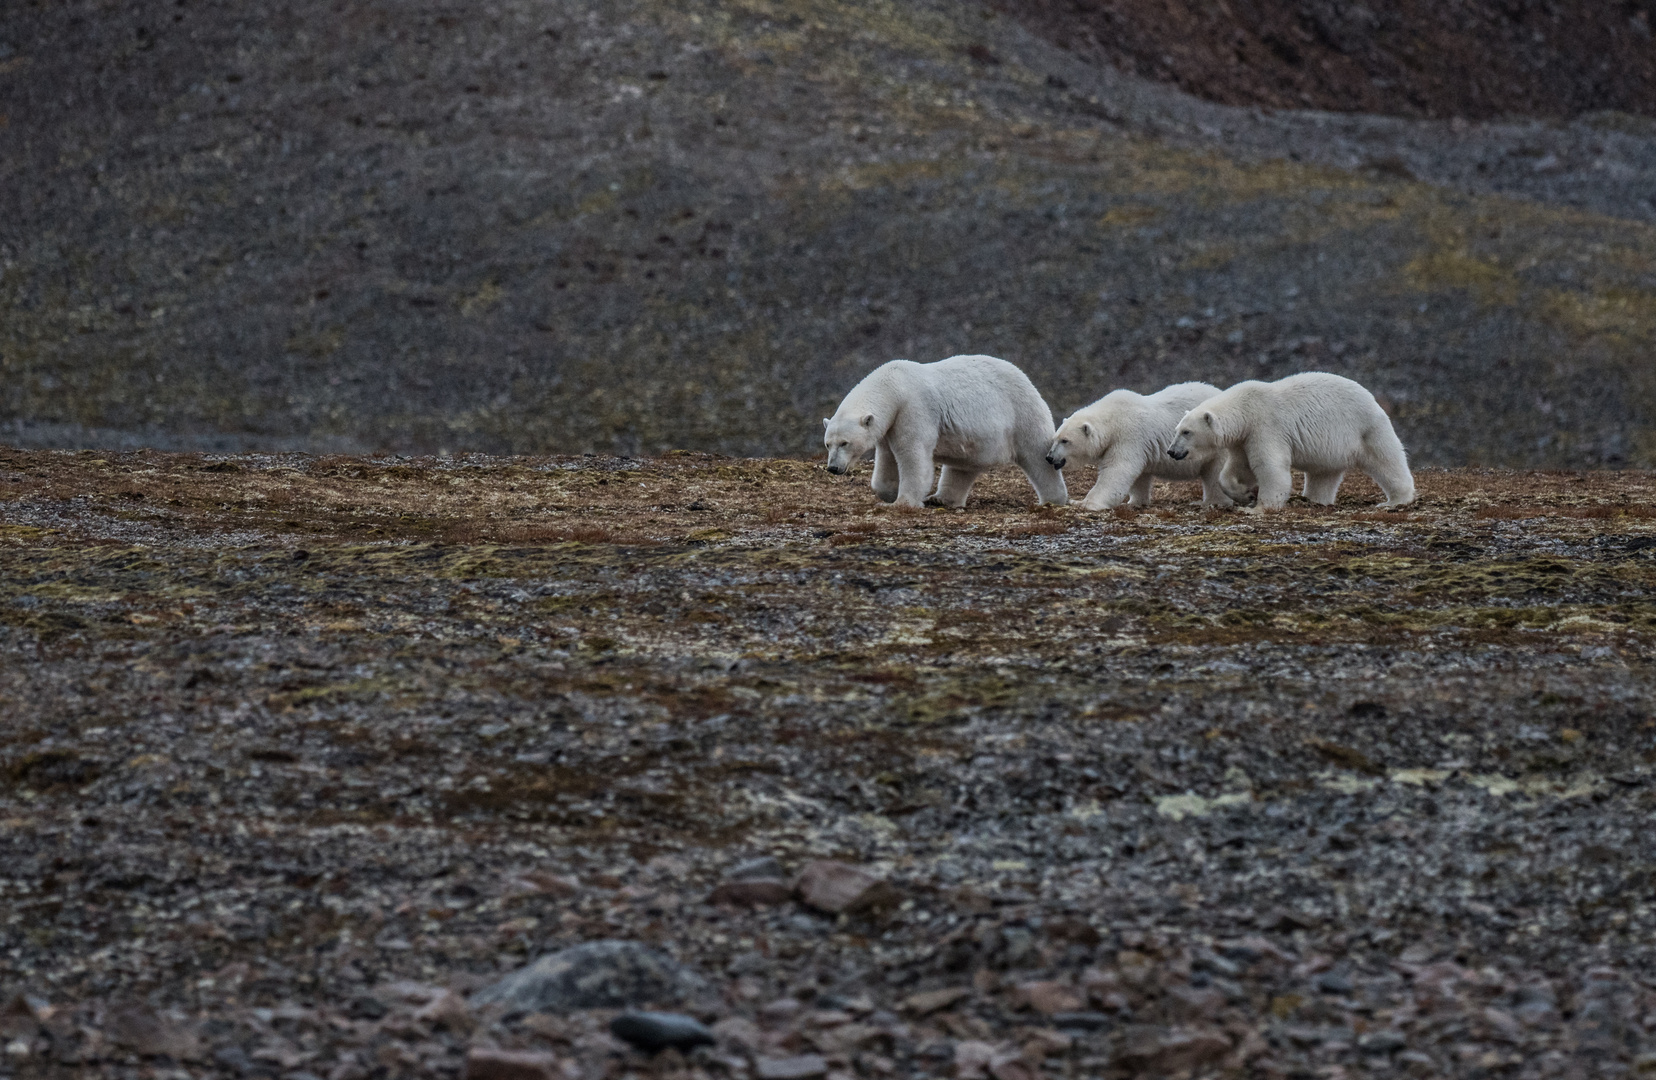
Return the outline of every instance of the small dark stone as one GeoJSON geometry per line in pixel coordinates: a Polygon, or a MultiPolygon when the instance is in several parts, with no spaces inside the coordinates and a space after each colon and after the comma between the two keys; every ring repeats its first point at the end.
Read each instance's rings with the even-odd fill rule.
{"type": "Polygon", "coordinates": [[[363,995],[354,999],[348,1007],[347,1012],[352,1019],[366,1019],[375,1020],[383,1018],[388,1013],[388,1008],[385,1003],[370,995],[363,995]]]}
{"type": "Polygon", "coordinates": [[[245,1075],[253,1072],[256,1068],[255,1064],[244,1050],[240,1046],[230,1045],[213,1050],[211,1056],[214,1063],[239,1075],[245,1075]]]}
{"type": "Polygon", "coordinates": [[[610,1032],[620,1039],[648,1053],[654,1053],[670,1047],[687,1052],[698,1046],[714,1044],[716,1040],[711,1031],[693,1018],[682,1014],[654,1012],[628,1012],[616,1017],[610,1024],[610,1032]]]}
{"type": "Polygon", "coordinates": [[[1387,1054],[1403,1048],[1406,1044],[1406,1039],[1401,1033],[1391,1030],[1380,1030],[1361,1035],[1357,1044],[1362,1052],[1372,1054],[1387,1054]]]}
{"type": "Polygon", "coordinates": [[[1319,976],[1316,981],[1317,988],[1324,993],[1345,995],[1352,992],[1354,985],[1351,980],[1346,974],[1336,971],[1328,971],[1319,976]]]}
{"type": "Polygon", "coordinates": [[[1051,1023],[1060,1030],[1098,1031],[1109,1027],[1114,1023],[1113,1018],[1101,1012],[1085,1011],[1069,1011],[1054,1013],[1051,1017],[1051,1023]]]}

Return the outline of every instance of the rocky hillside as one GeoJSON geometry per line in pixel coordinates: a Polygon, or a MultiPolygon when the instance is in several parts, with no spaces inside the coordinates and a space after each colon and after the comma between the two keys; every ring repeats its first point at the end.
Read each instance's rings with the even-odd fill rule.
{"type": "MultiPolygon", "coordinates": [[[[1222,382],[1320,367],[1360,378],[1382,396],[1419,463],[1656,465],[1656,206],[1656,126],[1631,112],[1495,124],[1262,111],[1203,100],[1111,67],[1029,12],[920,0],[739,0],[733,3],[499,3],[485,7],[302,0],[277,7],[203,3],[106,10],[87,1],[0,9],[0,261],[0,431],[18,444],[307,449],[807,453],[843,389],[880,361],[983,350],[1022,364],[1061,414],[1120,384],[1145,390],[1191,376],[1222,382]]],[[[1637,11],[1616,9],[1617,42],[1634,33],[1637,11]]],[[[1645,109],[1632,90],[1609,105],[1645,109]]]]}
{"type": "Polygon", "coordinates": [[[1656,116],[1656,45],[1651,38],[1656,6],[1651,0],[1464,0],[1450,4],[1428,0],[1241,0],[1212,4],[1161,3],[1156,0],[1004,0],[999,9],[1067,48],[1211,100],[1233,104],[1446,118],[1568,117],[1608,110],[1656,116]]]}

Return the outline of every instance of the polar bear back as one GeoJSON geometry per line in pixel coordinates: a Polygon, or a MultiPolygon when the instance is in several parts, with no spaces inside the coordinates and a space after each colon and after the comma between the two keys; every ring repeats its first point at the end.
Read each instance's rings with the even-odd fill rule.
{"type": "Polygon", "coordinates": [[[1294,466],[1300,468],[1349,468],[1363,451],[1401,449],[1389,419],[1368,390],[1353,380],[1325,372],[1305,372],[1266,384],[1254,384],[1262,388],[1265,400],[1250,421],[1267,421],[1281,432],[1293,449],[1294,466]]]}
{"type": "Polygon", "coordinates": [[[890,418],[892,438],[900,440],[910,436],[935,437],[936,459],[946,464],[997,465],[1020,460],[1032,446],[1043,452],[1054,430],[1050,410],[1025,373],[1009,362],[987,355],[961,355],[926,364],[895,359],[869,374],[843,401],[834,419],[870,414],[890,418]]]}
{"type": "Polygon", "coordinates": [[[1174,384],[1147,396],[1125,389],[1114,390],[1068,418],[1061,426],[1060,434],[1068,434],[1082,450],[1076,459],[1090,463],[1107,457],[1129,457],[1162,474],[1184,478],[1198,474],[1200,462],[1174,462],[1165,455],[1180,420],[1192,408],[1221,393],[1217,388],[1199,381],[1174,384]],[[1079,434],[1083,424],[1089,425],[1095,434],[1090,439],[1079,434]]]}

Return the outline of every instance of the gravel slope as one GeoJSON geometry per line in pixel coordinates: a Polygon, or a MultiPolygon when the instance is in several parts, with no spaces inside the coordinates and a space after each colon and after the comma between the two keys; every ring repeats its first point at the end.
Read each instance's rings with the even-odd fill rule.
{"type": "Polygon", "coordinates": [[[441,4],[204,4],[109,11],[84,2],[0,9],[0,191],[0,423],[14,444],[129,448],[654,453],[679,448],[762,455],[808,453],[820,418],[864,372],[887,360],[983,351],[1019,362],[1062,414],[1121,384],[1145,391],[1191,377],[1222,383],[1318,366],[1357,378],[1387,398],[1414,458],[1426,464],[1572,467],[1656,465],[1650,354],[1656,343],[1656,131],[1631,112],[1485,125],[1219,106],[1087,60],[978,3],[752,0],[732,4],[509,2],[459,13],[441,4]]]}

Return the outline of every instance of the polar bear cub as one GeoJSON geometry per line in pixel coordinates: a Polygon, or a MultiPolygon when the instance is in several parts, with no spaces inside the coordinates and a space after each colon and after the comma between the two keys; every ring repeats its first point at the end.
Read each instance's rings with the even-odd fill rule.
{"type": "Polygon", "coordinates": [[[1167,455],[1180,419],[1191,409],[1221,393],[1216,387],[1198,381],[1175,384],[1148,396],[1120,388],[1069,417],[1059,426],[1046,458],[1058,470],[1072,463],[1082,466],[1097,466],[1097,479],[1080,506],[1093,511],[1110,509],[1125,501],[1136,507],[1150,504],[1154,479],[1202,480],[1204,505],[1232,506],[1220,485],[1219,474],[1228,453],[1221,450],[1195,451],[1176,461],[1167,455]]]}
{"type": "Polygon", "coordinates": [[[1247,380],[1194,407],[1180,421],[1168,455],[1176,460],[1216,449],[1238,450],[1220,476],[1230,498],[1245,502],[1250,483],[1257,483],[1257,505],[1264,510],[1282,508],[1292,491],[1291,469],[1305,471],[1304,496],[1313,503],[1332,505],[1345,471],[1356,468],[1373,478],[1387,497],[1380,506],[1393,509],[1414,502],[1415,491],[1405,452],[1387,416],[1367,389],[1353,381],[1330,373],[1312,372],[1293,375],[1271,383],[1247,380]]]}
{"type": "Polygon", "coordinates": [[[952,507],[963,507],[974,481],[990,467],[1015,462],[1029,478],[1041,502],[1064,505],[1069,500],[1062,473],[1044,460],[1053,435],[1052,412],[1026,375],[1010,362],[984,355],[959,355],[925,365],[898,359],[878,367],[850,391],[832,418],[824,419],[829,472],[842,475],[871,452],[874,456],[872,488],[883,501],[919,508],[927,501],[936,463],[942,465],[940,480],[929,501],[952,507]]]}

